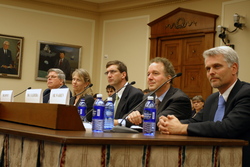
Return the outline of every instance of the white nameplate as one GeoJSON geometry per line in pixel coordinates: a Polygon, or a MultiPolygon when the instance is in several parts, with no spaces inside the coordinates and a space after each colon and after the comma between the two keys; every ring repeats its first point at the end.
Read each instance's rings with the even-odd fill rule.
{"type": "Polygon", "coordinates": [[[28,89],[27,91],[26,89],[25,102],[30,103],[42,103],[42,89],[28,89]]]}
{"type": "Polygon", "coordinates": [[[4,102],[14,102],[13,90],[5,90],[1,91],[1,101],[4,102]]]}
{"type": "Polygon", "coordinates": [[[69,105],[69,96],[70,98],[69,88],[60,88],[58,89],[52,89],[50,93],[50,104],[64,104],[69,105]]]}

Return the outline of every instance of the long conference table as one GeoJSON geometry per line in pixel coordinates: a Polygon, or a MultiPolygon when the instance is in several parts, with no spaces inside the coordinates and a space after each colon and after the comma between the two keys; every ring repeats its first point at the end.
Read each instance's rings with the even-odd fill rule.
{"type": "MultiPolygon", "coordinates": [[[[45,167],[218,167],[238,167],[242,166],[242,147],[248,145],[248,142],[243,140],[199,137],[194,137],[178,135],[162,135],[157,131],[154,137],[145,136],[141,133],[93,133],[91,129],[79,130],[61,130],[19,123],[8,120],[6,115],[8,106],[3,102],[0,106],[0,133],[0,149],[1,165],[7,167],[34,167],[38,166],[45,167]]],[[[26,117],[34,118],[26,113],[26,117]]],[[[76,110],[73,115],[78,112],[76,110]]],[[[17,106],[20,107],[18,102],[17,106]]]]}

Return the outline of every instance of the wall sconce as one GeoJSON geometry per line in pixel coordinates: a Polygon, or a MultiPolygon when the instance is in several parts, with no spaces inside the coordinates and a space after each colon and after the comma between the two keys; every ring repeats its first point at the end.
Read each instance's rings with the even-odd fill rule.
{"type": "Polygon", "coordinates": [[[244,23],[240,23],[240,18],[244,18],[245,17],[238,15],[236,12],[234,15],[234,26],[242,30],[242,27],[245,27],[245,24],[244,23]]]}
{"type": "Polygon", "coordinates": [[[224,32],[226,32],[228,28],[220,25],[218,26],[217,27],[218,37],[222,39],[223,42],[226,46],[226,41],[225,41],[227,37],[227,34],[224,32]]]}
{"type": "Polygon", "coordinates": [[[229,33],[234,33],[238,28],[242,30],[243,27],[245,27],[245,24],[244,23],[240,23],[240,19],[242,18],[246,18],[242,16],[241,16],[236,13],[235,13],[233,17],[234,17],[234,27],[236,27],[233,31],[229,31],[227,27],[221,26],[222,25],[217,26],[218,37],[222,39],[223,43],[228,46],[232,46],[230,47],[234,48],[234,45],[230,44],[230,40],[227,37],[229,36],[226,34],[226,30],[229,33]]]}

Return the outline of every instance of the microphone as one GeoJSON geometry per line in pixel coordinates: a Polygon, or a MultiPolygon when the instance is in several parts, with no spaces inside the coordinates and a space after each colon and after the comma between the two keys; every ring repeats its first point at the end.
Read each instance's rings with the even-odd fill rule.
{"type": "MultiPolygon", "coordinates": [[[[127,116],[131,113],[138,107],[148,99],[146,98],[145,97],[142,101],[126,114],[123,116],[121,122],[116,126],[114,126],[112,130],[111,131],[111,132],[124,133],[138,133],[138,131],[127,127],[121,126],[123,121],[124,121],[127,116]]],[[[180,73],[178,73],[174,76],[168,80],[166,81],[160,86],[155,90],[153,92],[149,93],[149,96],[153,95],[156,91],[157,91],[164,85],[168,82],[172,80],[177,77],[181,76],[182,75],[181,71],[180,73]]]]}
{"type": "Polygon", "coordinates": [[[71,97],[70,100],[74,97],[75,97],[83,93],[89,88],[93,86],[92,82],[91,84],[90,84],[81,92],[71,97]]]}
{"type": "MultiPolygon", "coordinates": [[[[87,114],[83,117],[83,121],[86,117],[86,116],[90,114],[93,110],[92,108],[90,111],[86,113],[87,114]]],[[[127,86],[128,85],[124,85],[123,87],[119,89],[114,93],[109,97],[113,96],[116,92],[118,92],[123,88],[127,86]]],[[[133,81],[129,84],[132,85],[133,85],[137,82],[133,81]]],[[[107,101],[107,99],[105,99],[104,102],[105,104],[107,101]]]]}
{"type": "Polygon", "coordinates": [[[28,88],[18,94],[13,97],[15,97],[21,94],[27,90],[32,88],[30,87],[28,87],[28,88]]]}

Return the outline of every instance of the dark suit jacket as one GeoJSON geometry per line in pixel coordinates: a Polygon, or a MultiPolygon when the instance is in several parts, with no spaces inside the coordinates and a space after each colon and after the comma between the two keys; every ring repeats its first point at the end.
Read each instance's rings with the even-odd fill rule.
{"type": "MultiPolygon", "coordinates": [[[[186,119],[191,117],[191,112],[192,112],[190,100],[188,96],[181,90],[177,88],[173,88],[172,85],[170,88],[163,99],[163,101],[159,104],[156,119],[156,124],[158,123],[160,115],[161,116],[174,115],[179,119],[186,119]]],[[[138,106],[138,111],[140,111],[142,115],[144,111],[145,102],[146,104],[147,100],[146,99],[139,108],[138,106]]],[[[129,127],[133,124],[127,120],[126,121],[126,126],[129,127]]],[[[150,93],[146,95],[145,94],[144,99],[150,94],[150,93]]],[[[154,93],[152,96],[155,97],[154,93]]]]}
{"type": "Polygon", "coordinates": [[[15,74],[17,74],[17,70],[14,68],[8,68],[6,69],[1,66],[3,65],[10,66],[8,65],[13,64],[12,60],[11,51],[7,49],[7,53],[5,56],[3,48],[0,48],[0,73],[15,74]]]}
{"type": "MultiPolygon", "coordinates": [[[[43,93],[43,103],[48,103],[50,96],[50,90],[48,87],[43,93]]],[[[64,85],[59,88],[69,88],[65,85],[64,85]]],[[[70,90],[70,99],[72,96],[72,94],[70,90]]]]}
{"type": "Polygon", "coordinates": [[[59,66],[59,60],[61,59],[57,59],[55,63],[55,67],[61,69],[64,73],[66,77],[66,79],[69,79],[70,75],[70,70],[71,70],[69,62],[66,58],[64,58],[62,63],[60,67],[59,66]]]}
{"type": "MultiPolygon", "coordinates": [[[[139,103],[141,102],[143,96],[143,92],[136,88],[135,88],[129,84],[128,84],[123,92],[121,99],[120,99],[114,119],[120,119],[131,110],[139,103]]],[[[112,96],[113,102],[113,103],[115,102],[116,94],[115,92],[112,96]]]]}
{"type": "MultiPolygon", "coordinates": [[[[77,108],[79,104],[81,100],[81,99],[85,99],[85,102],[87,106],[87,113],[91,110],[93,109],[94,98],[90,95],[87,95],[83,96],[77,101],[76,106],[77,108]]],[[[92,113],[93,112],[89,113],[86,117],[89,122],[92,122],[92,113]]],[[[74,105],[76,97],[72,97],[70,100],[70,105],[74,105]]]]}
{"type": "MultiPolygon", "coordinates": [[[[189,136],[197,136],[212,137],[227,138],[242,139],[250,141],[250,84],[245,82],[238,80],[229,95],[225,107],[225,113],[222,122],[216,121],[218,122],[213,122],[214,116],[218,106],[219,92],[213,94],[208,97],[205,103],[204,107],[201,111],[197,113],[195,117],[187,120],[183,120],[180,122],[189,124],[187,131],[189,136]]],[[[250,147],[246,145],[243,149],[243,166],[250,166],[250,147]]]]}
{"type": "Polygon", "coordinates": [[[12,60],[11,51],[7,49],[7,53],[5,56],[4,51],[4,49],[2,48],[0,48],[0,69],[2,65],[10,66],[8,65],[12,64],[12,60]]]}

